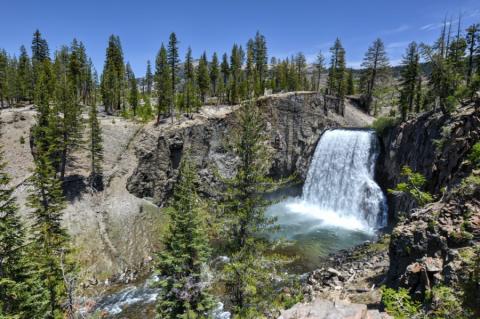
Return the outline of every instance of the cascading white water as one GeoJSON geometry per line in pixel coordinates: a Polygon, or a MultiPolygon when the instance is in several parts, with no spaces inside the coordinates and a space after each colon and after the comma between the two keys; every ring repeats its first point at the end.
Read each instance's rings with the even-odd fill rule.
{"type": "Polygon", "coordinates": [[[374,131],[364,130],[335,129],[326,131],[320,139],[316,148],[303,189],[303,194],[301,200],[294,200],[286,204],[291,211],[307,215],[311,218],[321,219],[323,225],[340,227],[371,232],[378,228],[386,225],[386,203],[384,194],[374,180],[375,163],[378,156],[378,142],[374,131]]]}

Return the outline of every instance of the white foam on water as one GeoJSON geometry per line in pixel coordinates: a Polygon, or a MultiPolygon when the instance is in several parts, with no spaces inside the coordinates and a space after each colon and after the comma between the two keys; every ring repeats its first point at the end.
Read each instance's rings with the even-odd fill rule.
{"type": "Polygon", "coordinates": [[[293,213],[306,214],[321,221],[323,225],[370,232],[386,225],[386,200],[382,191],[374,180],[375,166],[378,155],[378,141],[374,132],[366,130],[356,130],[336,129],[326,131],[320,139],[317,146],[309,168],[303,190],[301,201],[287,204],[293,213]]]}

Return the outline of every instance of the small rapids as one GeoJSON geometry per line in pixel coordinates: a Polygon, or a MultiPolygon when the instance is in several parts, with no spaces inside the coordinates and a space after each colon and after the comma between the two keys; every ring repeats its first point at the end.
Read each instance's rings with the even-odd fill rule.
{"type": "MultiPolygon", "coordinates": [[[[286,238],[291,244],[282,249],[285,254],[299,257],[293,264],[291,271],[302,273],[317,268],[321,258],[332,252],[349,248],[373,238],[377,230],[385,226],[387,222],[387,209],[385,196],[374,180],[375,165],[379,152],[378,141],[374,131],[360,130],[335,129],[326,131],[318,142],[306,179],[301,196],[288,198],[267,208],[267,215],[276,217],[280,230],[271,236],[275,238],[286,238]]],[[[160,288],[152,288],[159,278],[151,277],[142,285],[128,287],[116,293],[111,294],[98,301],[96,310],[110,318],[153,318],[155,314],[155,302],[160,288]]],[[[230,312],[224,311],[222,302],[218,304],[212,315],[216,319],[230,319],[230,312]]]]}
{"type": "MultiPolygon", "coordinates": [[[[96,307],[96,311],[107,317],[101,317],[104,318],[141,318],[154,317],[153,315],[149,316],[148,314],[155,314],[155,302],[161,288],[154,288],[155,284],[158,280],[158,276],[154,276],[146,280],[142,286],[130,286],[118,292],[106,296],[97,302],[96,307]]],[[[219,302],[214,310],[212,314],[214,319],[230,319],[230,313],[223,309],[223,303],[219,302]]]]}

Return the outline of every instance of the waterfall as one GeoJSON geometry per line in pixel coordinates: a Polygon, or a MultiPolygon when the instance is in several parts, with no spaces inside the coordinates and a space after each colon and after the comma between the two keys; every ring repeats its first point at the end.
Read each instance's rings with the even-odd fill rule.
{"type": "Polygon", "coordinates": [[[326,131],[319,140],[304,184],[302,198],[305,203],[316,207],[319,214],[332,215],[337,219],[343,219],[343,222],[354,222],[362,228],[375,229],[383,226],[387,223],[385,195],[374,180],[374,172],[379,149],[377,137],[373,131],[365,130],[334,129],[326,131]]]}

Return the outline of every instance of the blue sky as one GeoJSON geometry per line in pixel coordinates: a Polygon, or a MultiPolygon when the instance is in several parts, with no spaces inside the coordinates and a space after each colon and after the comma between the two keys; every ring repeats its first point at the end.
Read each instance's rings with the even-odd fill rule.
{"type": "Polygon", "coordinates": [[[179,39],[182,59],[187,47],[191,46],[196,58],[206,49],[209,56],[214,50],[222,54],[229,51],[234,42],[244,45],[258,30],[266,36],[270,56],[286,57],[299,51],[304,52],[308,60],[312,60],[319,49],[326,53],[336,37],[340,37],[346,49],[348,65],[358,67],[368,46],[375,38],[380,37],[385,41],[392,63],[398,63],[409,41],[432,42],[438,35],[443,19],[453,17],[455,24],[458,14],[462,13],[464,26],[480,21],[480,0],[474,0],[334,0],[293,0],[289,1],[261,0],[203,0],[149,1],[145,0],[129,1],[98,0],[64,1],[2,0],[2,12],[0,19],[0,47],[11,53],[17,53],[21,43],[29,49],[33,32],[38,27],[46,38],[52,51],[64,44],[69,44],[74,37],[83,41],[98,70],[102,69],[108,36],[113,33],[120,36],[126,61],[130,62],[137,76],[143,76],[147,59],[153,61],[162,41],[167,43],[169,33],[175,31],[179,39]]]}

